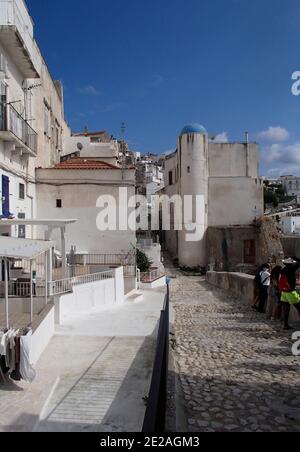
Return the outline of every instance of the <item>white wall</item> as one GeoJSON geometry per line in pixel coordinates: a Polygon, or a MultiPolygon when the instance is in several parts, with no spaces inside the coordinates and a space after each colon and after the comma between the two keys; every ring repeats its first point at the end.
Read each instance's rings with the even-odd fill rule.
{"type": "MultiPolygon", "coordinates": [[[[135,243],[136,237],[135,232],[130,230],[124,231],[102,231],[98,230],[96,221],[101,209],[96,207],[98,198],[103,195],[110,195],[114,197],[118,206],[120,205],[119,194],[119,187],[128,185],[128,196],[135,196],[134,177],[134,171],[125,171],[125,181],[120,180],[121,170],[80,171],[50,170],[37,170],[38,183],[37,187],[38,195],[38,206],[37,213],[39,218],[59,219],[70,218],[78,219],[78,222],[67,227],[66,242],[67,250],[71,250],[71,246],[77,246],[77,253],[86,252],[92,254],[102,254],[127,253],[135,243]],[[62,199],[63,208],[56,208],[56,199],[62,199]]],[[[51,236],[59,250],[60,248],[60,235],[58,231],[51,236]]]]}
{"type": "Polygon", "coordinates": [[[259,152],[257,144],[253,143],[249,143],[248,148],[248,160],[247,157],[247,147],[246,143],[219,143],[209,142],[209,172],[211,177],[251,177],[255,178],[259,177],[259,152]]]}
{"type": "Polygon", "coordinates": [[[124,303],[124,287],[123,268],[115,269],[115,274],[114,278],[73,287],[73,292],[59,297],[55,297],[55,320],[57,324],[62,324],[67,317],[71,314],[101,309],[110,306],[118,305],[124,303]]]}
{"type": "Polygon", "coordinates": [[[263,216],[263,185],[261,179],[243,178],[236,177],[230,178],[209,178],[209,204],[208,208],[209,214],[208,226],[250,225],[254,220],[255,216],[254,208],[257,207],[257,216],[263,216]]]}
{"type": "Polygon", "coordinates": [[[36,365],[43,352],[44,352],[51,339],[55,333],[55,310],[53,305],[52,307],[46,308],[46,314],[38,327],[34,332],[31,338],[30,355],[31,364],[36,365]]]}
{"type": "Polygon", "coordinates": [[[281,223],[284,235],[285,234],[300,234],[300,217],[286,217],[284,218],[283,218],[281,223]]]}

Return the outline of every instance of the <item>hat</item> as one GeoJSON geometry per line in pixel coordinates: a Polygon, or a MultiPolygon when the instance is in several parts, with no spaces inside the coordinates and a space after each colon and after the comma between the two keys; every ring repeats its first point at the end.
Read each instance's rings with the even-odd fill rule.
{"type": "Polygon", "coordinates": [[[285,259],[283,260],[283,264],[288,265],[293,265],[297,263],[294,259],[290,258],[285,259]]]}

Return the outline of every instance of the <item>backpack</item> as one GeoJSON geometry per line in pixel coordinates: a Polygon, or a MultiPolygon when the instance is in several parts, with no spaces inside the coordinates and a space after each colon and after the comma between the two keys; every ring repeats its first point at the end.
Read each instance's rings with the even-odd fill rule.
{"type": "Polygon", "coordinates": [[[287,275],[284,273],[282,273],[279,280],[279,288],[280,292],[291,292],[291,289],[290,285],[288,281],[287,275]]]}
{"type": "Polygon", "coordinates": [[[269,278],[266,278],[263,282],[262,279],[262,271],[259,271],[256,275],[254,279],[254,287],[258,289],[262,288],[264,284],[267,280],[269,278]]]}

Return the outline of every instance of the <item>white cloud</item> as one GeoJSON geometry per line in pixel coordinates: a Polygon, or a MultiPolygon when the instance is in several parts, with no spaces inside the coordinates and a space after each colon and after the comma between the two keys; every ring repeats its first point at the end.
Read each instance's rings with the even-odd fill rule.
{"type": "Polygon", "coordinates": [[[229,142],[228,133],[229,132],[223,132],[219,134],[214,138],[214,140],[213,141],[217,143],[227,143],[229,142]]]}
{"type": "Polygon", "coordinates": [[[96,88],[92,85],[87,85],[79,89],[79,90],[81,93],[96,96],[101,96],[103,93],[96,88]]]}
{"type": "Polygon", "coordinates": [[[287,129],[286,129],[279,126],[277,127],[270,127],[266,130],[259,133],[258,136],[260,139],[268,141],[279,142],[287,141],[290,137],[290,134],[287,129]]]}
{"type": "Polygon", "coordinates": [[[286,174],[292,174],[300,176],[300,141],[290,145],[276,144],[267,147],[262,150],[262,161],[267,169],[267,174],[270,176],[278,176],[286,174]]]}

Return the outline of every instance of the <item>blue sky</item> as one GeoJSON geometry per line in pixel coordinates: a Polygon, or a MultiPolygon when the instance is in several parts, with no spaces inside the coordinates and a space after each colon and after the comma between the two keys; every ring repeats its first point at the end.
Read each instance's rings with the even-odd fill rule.
{"type": "Polygon", "coordinates": [[[220,140],[243,140],[245,130],[249,131],[251,139],[259,142],[261,147],[261,174],[294,173],[300,175],[300,98],[291,94],[291,74],[300,69],[300,0],[189,0],[65,0],[26,0],[35,24],[35,35],[54,78],[61,79],[65,86],[66,116],[73,130],[80,131],[86,125],[92,130],[106,129],[119,138],[121,121],[127,124],[126,137],[133,148],[142,152],[162,153],[176,147],[176,136],[187,122],[201,122],[211,135],[218,135],[220,140]]]}

